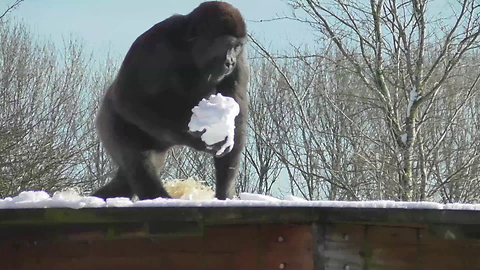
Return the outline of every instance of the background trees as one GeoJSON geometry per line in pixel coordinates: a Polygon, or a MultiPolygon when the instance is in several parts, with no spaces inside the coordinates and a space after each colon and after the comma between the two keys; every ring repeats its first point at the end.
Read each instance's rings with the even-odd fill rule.
{"type": "Polygon", "coordinates": [[[62,49],[49,42],[35,37],[25,24],[7,20],[7,12],[0,22],[0,95],[0,197],[18,194],[21,190],[45,190],[51,192],[73,187],[87,190],[104,180],[104,176],[109,170],[109,163],[95,138],[92,121],[98,98],[106,85],[111,79],[113,68],[110,63],[96,63],[84,48],[81,40],[66,40],[62,49]]]}
{"type": "MultiPolygon", "coordinates": [[[[290,1],[294,14],[293,19],[306,22],[320,34],[319,50],[325,52],[317,57],[324,60],[309,64],[315,71],[314,76],[320,76],[321,87],[316,90],[325,94],[336,88],[332,96],[325,96],[322,100],[329,102],[336,111],[328,116],[331,120],[329,125],[322,127],[323,131],[332,130],[335,138],[328,140],[328,136],[322,135],[315,147],[326,149],[341,146],[333,152],[342,159],[348,159],[354,169],[342,168],[335,169],[327,168],[320,176],[327,176],[333,183],[343,178],[342,183],[351,188],[355,186],[350,180],[362,178],[370,185],[380,181],[376,194],[361,194],[365,191],[353,191],[354,197],[370,197],[409,200],[439,199],[451,202],[455,175],[462,175],[461,183],[476,183],[476,177],[469,172],[472,165],[477,163],[478,152],[472,149],[477,144],[476,127],[471,117],[463,114],[471,102],[477,98],[479,73],[474,59],[478,57],[478,38],[480,34],[479,5],[474,1],[458,1],[435,12],[433,2],[421,1],[372,0],[368,1],[333,1],[297,0],[290,1]],[[371,179],[363,177],[376,171],[381,173],[381,178],[371,179]],[[361,176],[346,176],[344,171],[363,172],[361,176]],[[355,125],[342,130],[343,122],[355,121],[355,125]],[[458,142],[459,133],[463,133],[469,140],[458,142]],[[330,146],[319,147],[326,138],[330,146]],[[334,67],[324,75],[316,70],[327,70],[334,67]],[[352,134],[348,130],[359,130],[360,134],[352,134]],[[452,150],[461,156],[451,155],[452,150]],[[455,163],[455,170],[449,162],[455,163]],[[365,141],[356,139],[364,137],[365,141]]],[[[323,163],[335,163],[340,159],[331,154],[323,163]]],[[[291,91],[304,92],[301,88],[296,88],[291,91]]]]}

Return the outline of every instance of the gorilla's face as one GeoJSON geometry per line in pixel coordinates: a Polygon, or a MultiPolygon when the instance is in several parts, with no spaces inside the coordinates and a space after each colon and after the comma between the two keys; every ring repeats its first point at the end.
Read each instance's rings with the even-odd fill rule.
{"type": "Polygon", "coordinates": [[[193,46],[191,51],[194,63],[198,68],[208,75],[207,80],[211,82],[217,83],[230,74],[235,70],[239,57],[243,52],[243,48],[247,38],[238,38],[228,35],[223,35],[212,40],[208,38],[200,36],[191,40],[193,46]]]}

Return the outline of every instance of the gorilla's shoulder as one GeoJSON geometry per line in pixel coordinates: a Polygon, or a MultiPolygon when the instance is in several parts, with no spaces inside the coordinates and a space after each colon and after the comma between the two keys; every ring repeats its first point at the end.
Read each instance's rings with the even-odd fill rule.
{"type": "Polygon", "coordinates": [[[176,14],[154,25],[149,29],[142,34],[134,41],[133,45],[140,44],[143,46],[146,44],[156,44],[159,42],[163,42],[167,41],[176,42],[178,39],[178,42],[182,42],[181,37],[179,33],[185,32],[185,27],[187,20],[185,15],[176,14]]]}

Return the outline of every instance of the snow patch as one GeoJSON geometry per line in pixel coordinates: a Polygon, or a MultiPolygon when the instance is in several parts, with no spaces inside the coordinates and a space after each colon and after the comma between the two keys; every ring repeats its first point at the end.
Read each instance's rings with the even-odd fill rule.
{"type": "Polygon", "coordinates": [[[258,194],[245,193],[241,193],[240,195],[240,199],[248,201],[248,200],[259,201],[264,201],[277,202],[282,200],[266,195],[258,194]]]}
{"type": "Polygon", "coordinates": [[[95,197],[83,197],[77,194],[74,194],[70,191],[55,193],[52,197],[47,193],[43,191],[25,191],[14,197],[7,197],[4,199],[0,199],[0,209],[17,208],[71,208],[78,209],[86,207],[105,207],[105,202],[103,199],[95,197]]]}
{"type": "Polygon", "coordinates": [[[291,195],[286,195],[284,198],[284,200],[289,201],[300,201],[305,202],[308,201],[303,198],[298,197],[291,195]]]}
{"type": "Polygon", "coordinates": [[[410,116],[411,109],[415,101],[417,101],[419,99],[419,95],[414,86],[410,92],[409,103],[407,109],[407,117],[411,117],[410,116]]]}
{"type": "Polygon", "coordinates": [[[409,134],[405,133],[401,135],[401,140],[403,144],[406,144],[407,143],[408,135],[409,134]]]}
{"type": "Polygon", "coordinates": [[[143,200],[133,201],[128,198],[112,198],[105,200],[96,197],[86,196],[81,196],[72,192],[63,192],[55,193],[52,197],[43,191],[24,191],[17,196],[0,199],[0,209],[31,208],[72,208],[77,209],[81,208],[116,207],[324,207],[347,208],[375,208],[420,209],[457,210],[463,210],[480,211],[480,204],[463,204],[459,203],[443,204],[432,202],[403,202],[387,200],[371,201],[308,201],[291,195],[287,196],[283,200],[270,196],[258,194],[246,193],[241,193],[238,199],[218,200],[214,198],[207,200],[189,200],[187,196],[180,199],[172,199],[158,198],[150,200],[143,200]]]}
{"type": "Polygon", "coordinates": [[[133,202],[128,198],[123,197],[119,197],[117,198],[110,198],[106,199],[105,203],[105,207],[128,207],[133,206],[134,202],[133,202]]]}
{"type": "Polygon", "coordinates": [[[232,97],[226,97],[219,93],[220,94],[212,95],[207,99],[202,99],[197,106],[192,109],[193,114],[188,125],[191,132],[201,132],[205,131],[200,138],[208,145],[213,145],[226,139],[226,142],[216,154],[220,155],[228,149],[233,148],[234,142],[235,118],[239,114],[240,110],[238,103],[232,97]]]}

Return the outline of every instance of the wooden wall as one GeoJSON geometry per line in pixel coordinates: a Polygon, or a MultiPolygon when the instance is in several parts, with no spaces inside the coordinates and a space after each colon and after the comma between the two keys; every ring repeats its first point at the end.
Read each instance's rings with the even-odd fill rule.
{"type": "Polygon", "coordinates": [[[234,208],[80,209],[36,209],[0,210],[0,269],[219,269],[363,269],[408,269],[459,270],[480,269],[480,211],[388,209],[285,208],[246,208],[234,208]]]}
{"type": "Polygon", "coordinates": [[[480,269],[480,241],[473,239],[455,239],[456,236],[446,228],[436,232],[423,228],[388,226],[362,225],[337,224],[331,225],[318,226],[320,238],[319,243],[319,264],[325,269],[365,269],[378,270],[382,269],[401,270],[406,269],[459,270],[480,269]]]}
{"type": "Polygon", "coordinates": [[[0,241],[0,269],[162,269],[252,269],[256,268],[277,269],[313,269],[312,249],[313,245],[311,225],[234,225],[232,226],[216,226],[206,227],[203,234],[198,236],[185,236],[150,238],[146,237],[110,240],[100,239],[94,234],[71,234],[69,238],[55,241],[27,239],[19,240],[0,241]]]}

